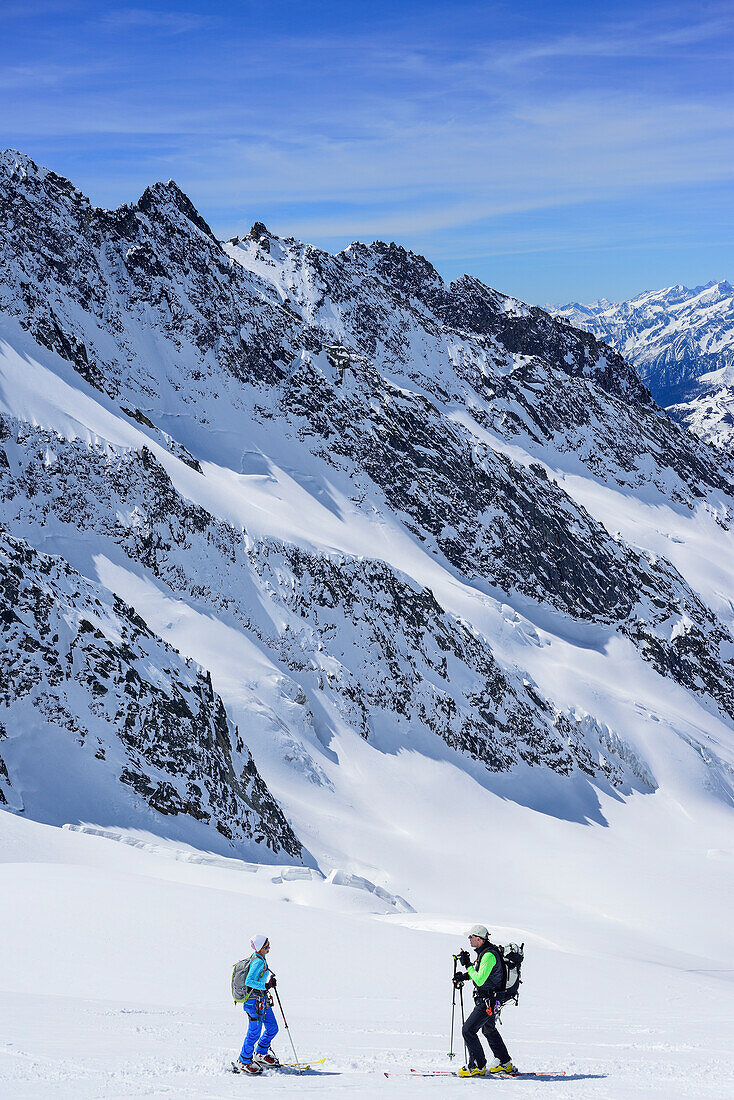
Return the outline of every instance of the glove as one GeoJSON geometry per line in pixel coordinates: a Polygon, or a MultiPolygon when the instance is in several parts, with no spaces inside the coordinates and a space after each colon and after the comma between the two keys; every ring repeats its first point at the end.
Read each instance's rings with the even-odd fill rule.
{"type": "Polygon", "coordinates": [[[469,952],[466,950],[462,950],[458,956],[459,961],[464,967],[468,967],[471,962],[471,958],[469,952]]]}
{"type": "Polygon", "coordinates": [[[273,973],[265,985],[267,989],[273,988],[277,985],[276,978],[273,973]]]}
{"type": "Polygon", "coordinates": [[[468,979],[468,975],[461,972],[457,972],[453,979],[453,985],[459,986],[468,979]]]}

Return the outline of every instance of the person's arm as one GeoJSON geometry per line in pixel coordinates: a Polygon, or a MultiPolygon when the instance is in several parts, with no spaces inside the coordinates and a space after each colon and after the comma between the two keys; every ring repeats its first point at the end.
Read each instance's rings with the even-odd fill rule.
{"type": "Polygon", "coordinates": [[[477,987],[481,987],[487,980],[497,961],[495,954],[490,951],[485,951],[481,958],[478,971],[474,966],[468,966],[467,971],[468,975],[477,987]]]}

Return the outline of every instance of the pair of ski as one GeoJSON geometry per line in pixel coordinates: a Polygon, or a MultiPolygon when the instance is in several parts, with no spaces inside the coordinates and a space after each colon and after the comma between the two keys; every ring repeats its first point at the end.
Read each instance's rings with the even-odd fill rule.
{"type": "MultiPolygon", "coordinates": [[[[466,1079],[518,1079],[522,1080],[537,1079],[551,1079],[565,1076],[565,1071],[529,1071],[531,1072],[499,1073],[486,1074],[484,1078],[475,1077],[466,1079]]],[[[445,1070],[436,1070],[424,1071],[412,1069],[408,1072],[384,1072],[385,1077],[400,1076],[427,1077],[460,1077],[459,1071],[445,1070]]]]}
{"type": "MultiPolygon", "coordinates": [[[[280,1063],[276,1065],[262,1065],[263,1075],[272,1071],[281,1072],[287,1074],[297,1074],[302,1075],[308,1073],[312,1073],[319,1072],[312,1069],[312,1067],[321,1065],[327,1060],[325,1058],[309,1063],[280,1063]]],[[[239,1075],[248,1075],[246,1072],[238,1067],[237,1063],[233,1062],[231,1064],[233,1072],[239,1075]]]]}

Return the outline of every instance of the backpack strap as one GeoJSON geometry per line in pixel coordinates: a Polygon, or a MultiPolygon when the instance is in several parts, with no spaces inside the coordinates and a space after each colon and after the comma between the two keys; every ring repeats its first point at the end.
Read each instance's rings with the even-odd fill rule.
{"type": "Polygon", "coordinates": [[[506,987],[507,981],[507,969],[502,948],[495,944],[488,942],[488,946],[495,956],[500,966],[502,973],[501,985],[498,988],[497,992],[506,987]]]}

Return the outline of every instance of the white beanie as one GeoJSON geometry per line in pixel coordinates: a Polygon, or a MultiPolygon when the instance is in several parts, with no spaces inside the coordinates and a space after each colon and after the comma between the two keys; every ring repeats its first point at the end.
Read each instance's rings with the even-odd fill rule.
{"type": "Polygon", "coordinates": [[[485,940],[489,939],[489,932],[485,925],[475,924],[470,929],[467,934],[468,937],[477,936],[485,940]]]}
{"type": "Polygon", "coordinates": [[[264,935],[258,934],[251,939],[250,944],[254,951],[259,953],[265,944],[268,940],[268,937],[264,935]]]}

